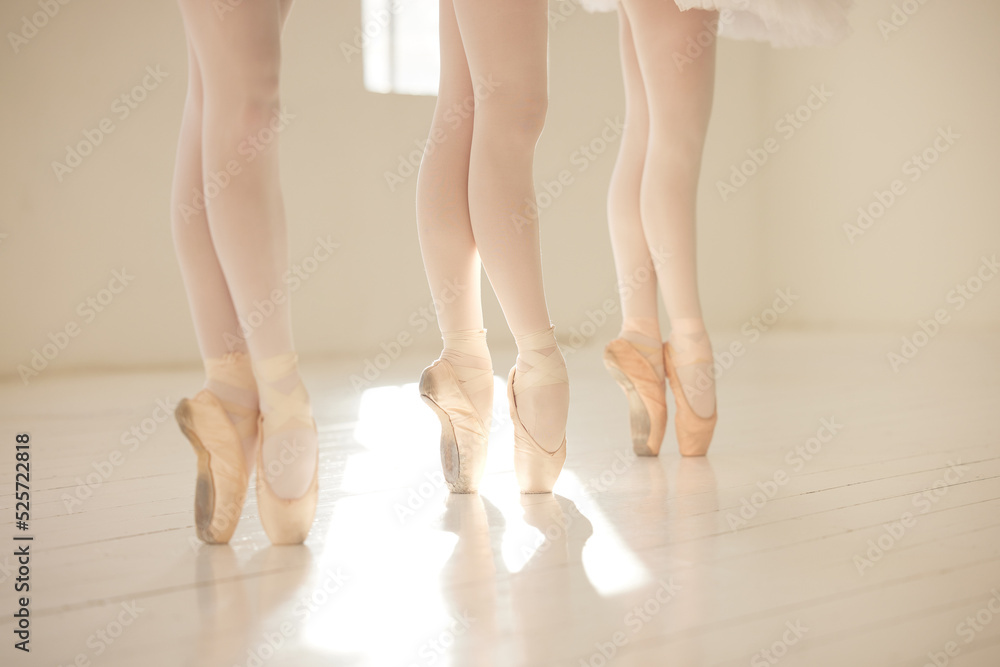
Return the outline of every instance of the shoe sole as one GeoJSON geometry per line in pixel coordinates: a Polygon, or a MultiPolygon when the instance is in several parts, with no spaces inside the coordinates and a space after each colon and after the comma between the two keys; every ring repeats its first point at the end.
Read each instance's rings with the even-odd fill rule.
{"type": "Polygon", "coordinates": [[[469,481],[462,478],[462,462],[454,428],[447,413],[427,395],[421,394],[421,398],[436,414],[441,424],[440,452],[443,475],[450,492],[464,494],[478,491],[469,481]]]}
{"type": "Polygon", "coordinates": [[[197,473],[195,495],[195,516],[196,532],[199,539],[210,544],[223,544],[228,543],[233,531],[229,531],[229,535],[216,535],[212,527],[215,507],[215,490],[211,470],[211,455],[191,426],[193,419],[186,400],[182,400],[175,411],[175,417],[183,433],[190,443],[197,456],[197,473]]]}
{"type": "Polygon", "coordinates": [[[639,393],[627,375],[616,366],[605,361],[605,366],[625,393],[628,402],[630,421],[630,431],[632,439],[633,451],[637,456],[658,457],[658,450],[654,451],[649,445],[651,422],[648,411],[639,393]]]}

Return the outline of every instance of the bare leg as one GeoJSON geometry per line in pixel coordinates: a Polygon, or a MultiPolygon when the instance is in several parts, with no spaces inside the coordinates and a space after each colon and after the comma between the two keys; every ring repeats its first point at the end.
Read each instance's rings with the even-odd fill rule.
{"type": "Polygon", "coordinates": [[[671,324],[671,343],[677,354],[675,361],[688,402],[699,416],[708,417],[714,412],[715,400],[711,347],[703,322],[697,286],[695,229],[697,188],[703,148],[712,103],[715,62],[714,42],[693,62],[679,69],[671,56],[683,50],[687,40],[705,29],[705,23],[717,19],[717,13],[698,10],[680,11],[674,3],[660,0],[623,0],[622,4],[632,30],[636,52],[648,102],[650,129],[640,195],[641,216],[648,247],[665,255],[664,265],[657,267],[657,278],[671,324]]]}

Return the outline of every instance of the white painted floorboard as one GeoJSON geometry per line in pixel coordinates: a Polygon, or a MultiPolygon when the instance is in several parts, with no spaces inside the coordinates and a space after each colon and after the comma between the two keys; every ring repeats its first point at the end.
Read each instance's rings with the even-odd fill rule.
{"type": "Polygon", "coordinates": [[[417,398],[415,382],[429,355],[400,358],[362,393],[348,379],[363,369],[352,358],[305,366],[321,436],[320,508],[311,536],[303,547],[271,547],[259,523],[252,492],[230,546],[201,546],[193,530],[194,455],[174,423],[158,406],[195,393],[202,382],[198,371],[59,375],[0,385],[0,437],[8,440],[0,473],[0,586],[3,602],[2,665],[280,666],[751,665],[997,666],[1000,655],[1000,340],[948,331],[895,373],[885,359],[898,336],[769,333],[753,344],[719,379],[720,420],[710,455],[703,459],[680,459],[671,422],[659,459],[631,457],[625,400],[602,366],[598,347],[569,354],[572,398],[567,466],[552,495],[519,496],[512,471],[512,433],[501,383],[513,354],[496,354],[498,391],[488,470],[480,495],[449,496],[439,477],[438,421],[417,398]],[[24,430],[31,434],[31,654],[13,650],[14,518],[13,439],[24,430]],[[121,441],[135,426],[144,440],[121,441]],[[796,453],[818,436],[807,459],[796,453]]]}

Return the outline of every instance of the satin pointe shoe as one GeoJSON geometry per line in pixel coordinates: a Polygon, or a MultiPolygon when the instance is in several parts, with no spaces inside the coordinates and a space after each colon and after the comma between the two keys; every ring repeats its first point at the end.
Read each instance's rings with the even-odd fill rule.
{"type": "MultiPolygon", "coordinates": [[[[263,447],[259,447],[257,457],[257,473],[256,488],[258,509],[265,532],[273,545],[295,545],[303,543],[307,537],[314,520],[318,501],[318,479],[319,459],[317,450],[313,477],[307,491],[301,497],[289,499],[278,496],[271,489],[263,472],[263,447]]],[[[258,428],[263,429],[263,415],[258,428]]]]}
{"type": "Polygon", "coordinates": [[[628,340],[620,338],[612,340],[606,347],[603,356],[604,364],[624,392],[628,401],[630,420],[630,427],[633,449],[637,456],[658,456],[664,435],[668,416],[665,384],[647,358],[628,340]]]}
{"type": "Polygon", "coordinates": [[[677,370],[673,363],[671,353],[671,347],[669,342],[664,344],[664,359],[666,375],[675,399],[676,412],[675,417],[675,427],[680,453],[685,456],[702,456],[706,454],[711,442],[718,415],[718,409],[717,405],[711,417],[703,418],[696,414],[690,406],[685,395],[677,370]]]}
{"type": "MultiPolygon", "coordinates": [[[[438,359],[422,372],[419,383],[419,391],[421,398],[436,414],[441,424],[440,451],[443,474],[449,490],[454,493],[476,493],[485,469],[490,424],[482,419],[465,389],[461,385],[453,366],[447,359],[438,359]]],[[[473,385],[467,385],[472,392],[482,389],[483,383],[494,383],[491,371],[472,381],[473,385]]]]}
{"type": "MultiPolygon", "coordinates": [[[[246,496],[249,474],[241,441],[250,432],[241,432],[254,425],[254,419],[243,419],[239,429],[234,425],[221,401],[206,388],[190,399],[182,399],[175,410],[175,417],[183,433],[191,444],[197,456],[197,476],[195,494],[195,524],[198,538],[209,544],[225,544],[230,540],[237,526],[246,496]]],[[[231,405],[228,409],[255,412],[247,408],[231,405]]]]}
{"type": "MultiPolygon", "coordinates": [[[[547,493],[551,492],[565,462],[567,441],[565,435],[560,446],[554,452],[550,452],[541,447],[527,431],[518,415],[514,389],[519,375],[515,368],[511,369],[508,379],[507,390],[510,414],[514,429],[514,467],[521,493],[547,493]]],[[[532,371],[540,370],[542,367],[536,366],[532,371]]]]}
{"type": "Polygon", "coordinates": [[[314,521],[318,499],[319,443],[312,462],[313,474],[308,486],[302,496],[291,498],[283,497],[275,493],[268,481],[268,474],[278,479],[286,466],[302,465],[294,451],[291,461],[285,461],[284,453],[273,463],[278,470],[267,470],[264,459],[263,444],[271,437],[281,437],[283,433],[287,438],[282,447],[294,446],[296,431],[312,430],[312,436],[316,438],[316,423],[312,416],[311,405],[307,391],[300,381],[289,392],[278,389],[282,380],[297,374],[297,355],[288,353],[255,364],[262,406],[267,406],[267,411],[260,412],[258,424],[262,444],[257,451],[257,467],[256,490],[259,515],[266,534],[273,545],[295,545],[304,542],[314,521]],[[287,427],[290,421],[295,428],[287,427]]]}

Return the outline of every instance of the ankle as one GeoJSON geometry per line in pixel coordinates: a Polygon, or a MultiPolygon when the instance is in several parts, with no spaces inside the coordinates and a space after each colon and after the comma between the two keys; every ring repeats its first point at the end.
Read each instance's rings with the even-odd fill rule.
{"type": "Polygon", "coordinates": [[[249,356],[242,352],[231,352],[221,357],[204,359],[206,378],[204,388],[217,398],[239,434],[248,471],[252,468],[255,457],[257,442],[257,419],[259,412],[259,394],[251,363],[249,356]]]}
{"type": "Polygon", "coordinates": [[[635,338],[642,342],[649,344],[661,344],[661,332],[658,318],[648,317],[623,316],[619,337],[629,340],[635,338]]]}
{"type": "Polygon", "coordinates": [[[691,364],[713,363],[713,356],[711,344],[707,331],[701,318],[685,318],[672,321],[669,339],[671,346],[674,351],[674,364],[678,367],[691,364]]]}
{"type": "Polygon", "coordinates": [[[663,357],[663,346],[658,325],[658,321],[652,318],[624,318],[619,337],[627,341],[644,356],[661,381],[665,375],[663,357]]]}
{"type": "Polygon", "coordinates": [[[559,368],[565,369],[565,359],[561,352],[554,334],[554,325],[536,332],[515,337],[518,350],[516,361],[516,366],[519,372],[526,373],[536,368],[551,368],[555,370],[559,368]]]}
{"type": "Polygon", "coordinates": [[[258,402],[258,390],[250,358],[244,352],[230,352],[221,357],[203,359],[206,379],[204,387],[223,401],[230,401],[248,407],[256,407],[258,402]]]}
{"type": "Polygon", "coordinates": [[[440,358],[447,360],[454,366],[483,370],[492,370],[492,361],[486,338],[486,329],[464,330],[442,332],[442,338],[444,345],[440,358]]]}
{"type": "Polygon", "coordinates": [[[313,420],[311,401],[298,368],[298,359],[294,351],[253,363],[260,393],[260,409],[265,437],[281,429],[312,428],[313,420]]]}
{"type": "Polygon", "coordinates": [[[484,425],[488,430],[492,421],[493,397],[493,365],[486,339],[486,329],[473,329],[442,332],[442,338],[444,345],[440,358],[449,362],[458,378],[461,387],[472,402],[484,425]]]}

